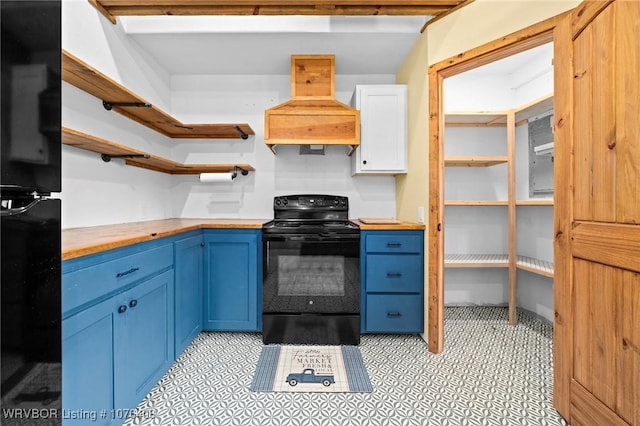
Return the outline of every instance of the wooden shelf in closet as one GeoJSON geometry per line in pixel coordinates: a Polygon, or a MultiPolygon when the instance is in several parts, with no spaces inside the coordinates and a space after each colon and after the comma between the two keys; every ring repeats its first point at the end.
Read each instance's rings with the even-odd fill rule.
{"type": "Polygon", "coordinates": [[[486,112],[482,111],[476,112],[451,112],[445,114],[445,125],[448,127],[506,127],[507,123],[507,112],[497,111],[486,112]]]}
{"type": "Polygon", "coordinates": [[[509,158],[505,156],[452,156],[450,157],[445,157],[445,167],[487,167],[507,163],[509,158]]]}
{"type": "Polygon", "coordinates": [[[516,266],[519,269],[531,272],[540,275],[553,278],[554,274],[554,267],[552,262],[546,261],[525,256],[517,255],[516,266]]]}
{"type": "Polygon", "coordinates": [[[247,123],[238,124],[234,123],[218,124],[184,124],[160,109],[150,104],[144,99],[63,49],[62,54],[62,76],[63,80],[102,100],[105,108],[109,108],[135,121],[171,138],[184,138],[245,139],[250,135],[256,134],[247,123]]]}
{"type": "Polygon", "coordinates": [[[140,156],[142,157],[126,158],[124,162],[128,165],[170,174],[224,173],[233,171],[236,167],[246,171],[256,171],[250,164],[183,164],[122,145],[91,135],[70,128],[62,127],[62,140],[63,144],[109,156],[140,156]]]}
{"type": "Polygon", "coordinates": [[[554,204],[554,200],[552,199],[528,199],[524,200],[516,200],[516,205],[519,206],[553,206],[554,204]]]}
{"type": "Polygon", "coordinates": [[[508,201],[506,200],[445,200],[445,206],[508,206],[508,201]]]}
{"type": "Polygon", "coordinates": [[[506,254],[445,254],[444,263],[444,268],[509,268],[509,256],[506,254]]]}
{"type": "Polygon", "coordinates": [[[530,119],[553,110],[554,106],[554,99],[553,94],[549,94],[520,107],[515,110],[515,125],[518,126],[526,123],[530,119]]]}

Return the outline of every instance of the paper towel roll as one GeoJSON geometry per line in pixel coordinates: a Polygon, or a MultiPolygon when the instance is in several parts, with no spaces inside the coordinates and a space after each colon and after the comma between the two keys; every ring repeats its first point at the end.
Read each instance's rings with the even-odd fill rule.
{"type": "Polygon", "coordinates": [[[210,183],[233,182],[233,173],[229,172],[230,173],[204,173],[200,174],[200,181],[204,183],[210,183]]]}

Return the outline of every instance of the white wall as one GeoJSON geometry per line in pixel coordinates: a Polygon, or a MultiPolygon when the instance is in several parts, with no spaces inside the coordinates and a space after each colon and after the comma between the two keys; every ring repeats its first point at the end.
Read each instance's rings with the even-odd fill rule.
{"type": "MultiPolygon", "coordinates": [[[[185,123],[249,123],[257,134],[247,139],[170,139],[116,113],[103,110],[100,100],[68,84],[63,84],[63,125],[102,138],[184,163],[249,163],[257,170],[228,184],[202,184],[195,175],[170,175],[123,165],[125,161],[116,159],[108,163],[102,162],[99,155],[67,146],[63,147],[62,172],[63,228],[69,228],[177,217],[202,218],[272,218],[273,196],[300,193],[326,193],[350,197],[350,217],[395,217],[395,182],[392,176],[351,176],[350,161],[345,147],[327,147],[325,156],[299,156],[297,147],[279,147],[277,157],[265,146],[263,136],[264,110],[290,99],[290,76],[243,75],[229,76],[168,76],[123,33],[120,25],[112,25],[87,2],[63,2],[63,48],[185,123]]],[[[387,84],[395,82],[395,75],[336,75],[336,99],[348,104],[356,84],[387,84]]]]}
{"type": "Polygon", "coordinates": [[[553,92],[553,43],[548,43],[517,55],[447,78],[444,82],[444,97],[445,111],[503,111],[523,106],[553,92]]]}
{"type": "MultiPolygon", "coordinates": [[[[171,176],[147,170],[123,165],[125,160],[115,159],[108,163],[102,161],[99,154],[64,145],[62,151],[62,228],[68,228],[128,222],[136,220],[149,220],[170,217],[173,211],[170,194],[171,176]]],[[[170,152],[167,138],[114,112],[108,112],[103,108],[100,100],[64,82],[62,88],[62,124],[67,127],[162,156],[167,156],[170,152]]]]}

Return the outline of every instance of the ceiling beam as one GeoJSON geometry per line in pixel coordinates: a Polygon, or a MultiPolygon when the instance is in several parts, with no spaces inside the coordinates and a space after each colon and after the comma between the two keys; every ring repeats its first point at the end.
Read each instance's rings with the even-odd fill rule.
{"type": "Polygon", "coordinates": [[[309,1],[279,0],[88,0],[114,24],[117,16],[181,15],[228,15],[232,16],[245,15],[303,15],[307,16],[318,15],[367,16],[383,15],[406,16],[437,16],[459,5],[464,0],[377,0],[373,2],[369,0],[313,0],[309,1]]]}

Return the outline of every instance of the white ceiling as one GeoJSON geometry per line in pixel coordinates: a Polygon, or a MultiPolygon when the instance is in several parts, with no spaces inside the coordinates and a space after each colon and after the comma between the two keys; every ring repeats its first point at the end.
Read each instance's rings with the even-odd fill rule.
{"type": "Polygon", "coordinates": [[[216,75],[254,74],[259,75],[290,75],[290,54],[334,54],[336,58],[336,74],[395,74],[420,35],[420,30],[429,17],[403,16],[352,16],[274,17],[262,16],[206,17],[165,16],[161,17],[120,17],[125,32],[160,65],[171,75],[197,74],[216,75]]]}

